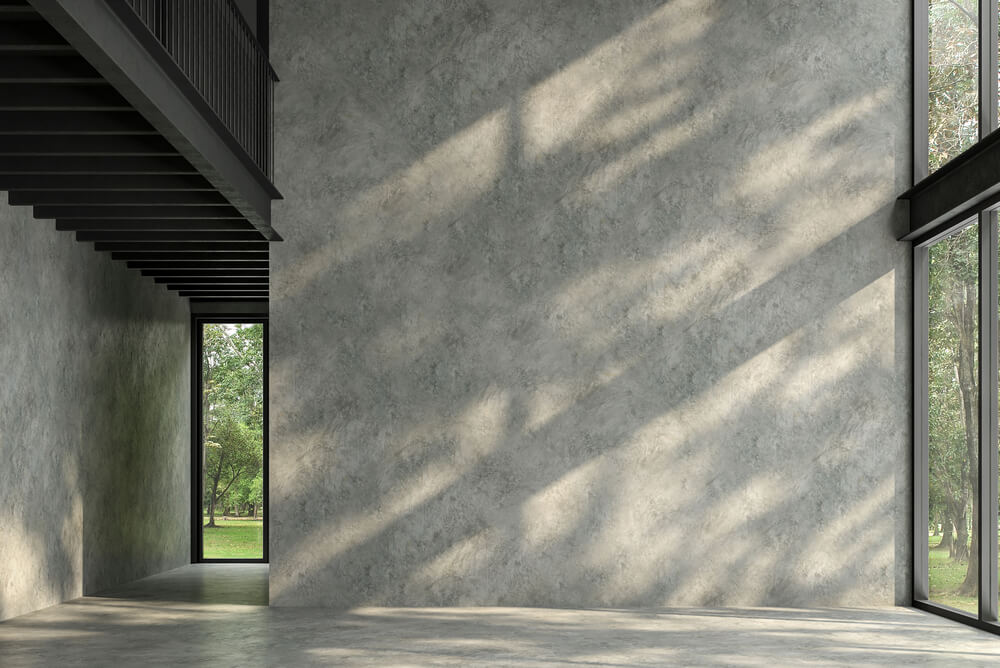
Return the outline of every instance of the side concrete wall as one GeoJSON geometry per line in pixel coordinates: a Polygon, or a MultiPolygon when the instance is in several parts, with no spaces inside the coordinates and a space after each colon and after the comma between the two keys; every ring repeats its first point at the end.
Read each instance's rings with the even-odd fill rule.
{"type": "Polygon", "coordinates": [[[29,208],[7,206],[5,194],[0,199],[0,621],[190,562],[189,516],[190,492],[190,320],[187,303],[76,240],[69,233],[56,232],[51,221],[32,220],[29,208]]]}

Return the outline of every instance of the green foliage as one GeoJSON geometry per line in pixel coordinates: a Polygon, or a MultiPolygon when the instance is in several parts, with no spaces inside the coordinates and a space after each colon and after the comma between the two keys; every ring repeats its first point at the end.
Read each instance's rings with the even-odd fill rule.
{"type": "Polygon", "coordinates": [[[946,591],[951,595],[968,596],[977,580],[978,561],[971,559],[966,563],[968,549],[978,549],[974,536],[976,527],[978,478],[978,271],[978,227],[973,225],[935,244],[930,250],[929,297],[928,398],[929,454],[929,515],[933,525],[941,524],[950,536],[952,524],[957,530],[958,549],[952,554],[933,554],[936,562],[953,555],[963,575],[958,585],[942,575],[946,572],[952,575],[953,567],[942,570],[940,562],[930,572],[932,596],[935,600],[946,591]]]}
{"type": "Polygon", "coordinates": [[[929,165],[932,172],[973,144],[978,141],[978,0],[928,0],[929,16],[929,165]]]}
{"type": "Polygon", "coordinates": [[[203,331],[203,393],[204,438],[203,469],[205,473],[204,500],[210,526],[217,526],[216,515],[229,509],[241,515],[249,515],[263,500],[263,418],[265,408],[263,398],[263,325],[205,324],[203,331]]]}

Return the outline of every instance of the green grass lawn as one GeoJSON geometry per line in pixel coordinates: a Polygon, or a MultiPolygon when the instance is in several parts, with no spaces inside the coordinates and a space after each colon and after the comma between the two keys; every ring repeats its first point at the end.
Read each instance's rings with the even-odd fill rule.
{"type": "Polygon", "coordinates": [[[965,578],[968,566],[966,561],[953,561],[949,558],[947,549],[941,550],[934,549],[941,541],[942,536],[930,536],[929,541],[929,570],[930,600],[975,614],[979,613],[977,597],[965,597],[959,596],[955,593],[965,578]]]}
{"type": "MultiPolygon", "coordinates": [[[[203,558],[210,559],[258,559],[263,558],[263,520],[236,520],[230,519],[224,520],[216,517],[216,528],[203,526],[203,558]]],[[[207,515],[203,520],[206,525],[208,521],[207,515]]]]}

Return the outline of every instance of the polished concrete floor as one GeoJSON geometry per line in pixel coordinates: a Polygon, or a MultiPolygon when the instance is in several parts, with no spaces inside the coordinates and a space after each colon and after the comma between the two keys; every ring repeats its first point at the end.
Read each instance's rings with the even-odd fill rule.
{"type": "Polygon", "coordinates": [[[356,609],[348,612],[295,608],[267,608],[266,565],[194,565],[149,578],[99,596],[90,596],[0,623],[0,667],[11,668],[26,666],[526,666],[807,666],[930,665],[995,666],[1000,664],[1000,638],[911,609],[758,609],[576,610],[485,608],[356,609]]]}

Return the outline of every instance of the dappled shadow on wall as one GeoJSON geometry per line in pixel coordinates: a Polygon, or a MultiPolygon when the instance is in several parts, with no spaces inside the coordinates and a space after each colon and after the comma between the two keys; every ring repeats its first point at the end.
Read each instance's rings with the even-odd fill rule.
{"type": "MultiPolygon", "coordinates": [[[[908,292],[906,249],[892,241],[893,200],[906,175],[905,136],[895,119],[904,91],[874,75],[861,77],[870,55],[843,52],[837,41],[789,39],[788,26],[811,20],[795,6],[747,16],[745,6],[670,2],[642,12],[627,3],[613,12],[636,19],[610,35],[577,22],[576,54],[550,54],[560,40],[531,28],[552,18],[544,8],[520,7],[526,18],[514,28],[457,38],[456,55],[426,73],[407,71],[397,88],[370,90],[390,68],[353,76],[348,63],[335,83],[306,67],[289,72],[277,117],[289,129],[278,151],[290,195],[279,211],[300,227],[275,254],[273,379],[273,554],[271,601],[279,605],[438,604],[561,605],[868,604],[905,598],[906,563],[908,323],[898,314],[908,292]],[[418,101],[447,93],[457,97],[454,131],[418,101]],[[482,96],[462,97],[466,80],[489,81],[482,96]],[[531,54],[547,55],[560,64],[543,75],[531,54]],[[484,98],[496,104],[473,119],[462,114],[484,98]],[[316,105],[327,107],[335,121],[314,119],[316,105]],[[495,81],[489,68],[512,68],[514,74],[495,81]],[[738,73],[712,64],[739,62],[738,73]]],[[[286,58],[308,58],[314,13],[290,9],[275,33],[305,31],[286,58]]],[[[393,21],[419,20],[399,6],[393,21]]]]}

